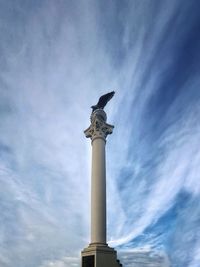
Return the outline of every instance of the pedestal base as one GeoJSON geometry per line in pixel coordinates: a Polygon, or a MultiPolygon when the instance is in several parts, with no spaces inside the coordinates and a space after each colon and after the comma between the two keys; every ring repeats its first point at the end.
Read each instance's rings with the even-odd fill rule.
{"type": "Polygon", "coordinates": [[[109,246],[105,244],[92,243],[94,244],[91,244],[81,252],[82,260],[82,267],[122,267],[122,265],[118,259],[117,258],[117,253],[113,248],[107,247],[109,246]]]}

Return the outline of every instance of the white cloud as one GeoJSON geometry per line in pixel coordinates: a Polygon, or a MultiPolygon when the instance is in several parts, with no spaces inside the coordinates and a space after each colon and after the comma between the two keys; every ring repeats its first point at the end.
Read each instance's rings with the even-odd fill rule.
{"type": "MultiPolygon", "coordinates": [[[[113,240],[109,243],[116,246],[117,245],[125,244],[141,234],[148,226],[155,222],[172,206],[177,195],[181,189],[183,189],[195,195],[199,195],[199,185],[196,181],[200,170],[198,165],[200,155],[199,150],[199,127],[197,114],[199,113],[199,105],[195,107],[193,106],[192,110],[188,110],[188,114],[180,121],[168,128],[167,132],[162,137],[159,145],[165,146],[164,158],[163,156],[156,168],[155,178],[153,178],[149,192],[143,199],[145,206],[141,211],[139,203],[133,203],[133,207],[129,207],[129,214],[136,214],[135,208],[136,210],[138,207],[139,218],[131,215],[132,223],[127,230],[128,234],[113,240]]],[[[148,185],[145,182],[141,191],[139,184],[137,188],[127,187],[126,193],[127,199],[132,195],[133,190],[138,193],[142,195],[148,185]]],[[[122,223],[127,219],[123,218],[122,223]]],[[[140,202],[140,198],[135,200],[140,202]]],[[[123,226],[127,228],[127,223],[123,226]]],[[[148,179],[152,179],[150,175],[148,179]]],[[[116,194],[120,194],[120,192],[116,192],[116,194]]]]}
{"type": "Polygon", "coordinates": [[[73,257],[67,256],[59,260],[51,261],[46,261],[41,265],[38,267],[67,267],[65,266],[74,267],[79,266],[80,261],[77,257],[73,257]]]}
{"type": "Polygon", "coordinates": [[[124,250],[120,251],[119,255],[122,263],[126,266],[129,267],[138,267],[142,266],[155,267],[170,267],[170,265],[168,257],[164,252],[156,251],[151,250],[151,248],[143,247],[141,248],[140,248],[129,250],[124,250]]]}
{"type": "MultiPolygon", "coordinates": [[[[126,16],[116,16],[117,5],[109,5],[110,14],[104,14],[106,26],[103,26],[102,15],[97,3],[89,1],[80,1],[78,5],[73,3],[47,1],[32,8],[31,14],[17,3],[13,8],[21,19],[28,12],[25,24],[13,18],[5,22],[7,36],[11,38],[13,29],[21,34],[24,38],[14,36],[14,42],[6,42],[2,54],[6,64],[0,75],[1,81],[1,100],[2,104],[0,126],[0,145],[7,147],[7,152],[2,153],[0,160],[1,170],[1,186],[0,193],[3,200],[0,240],[1,253],[0,259],[6,267],[15,264],[25,266],[31,262],[32,266],[62,266],[66,264],[76,267],[78,257],[65,257],[72,251],[80,251],[89,241],[90,142],[84,138],[83,130],[89,126],[89,108],[105,90],[116,90],[115,97],[107,107],[108,115],[108,122],[115,124],[114,132],[107,143],[108,165],[107,171],[108,175],[109,233],[113,244],[125,244],[142,233],[147,227],[155,222],[171,207],[179,191],[183,188],[195,196],[199,195],[200,188],[197,182],[199,170],[199,148],[198,105],[187,110],[188,116],[183,116],[181,121],[173,121],[155,145],[164,149],[164,156],[151,154],[152,157],[162,158],[157,164],[155,173],[148,172],[149,177],[141,177],[139,182],[134,183],[134,179],[143,174],[143,158],[147,155],[136,155],[134,165],[131,157],[135,150],[145,150],[145,137],[141,136],[141,128],[145,122],[143,115],[152,96],[157,92],[163,76],[172,64],[172,58],[168,58],[165,64],[153,64],[158,55],[158,48],[168,26],[177,10],[178,3],[163,3],[161,10],[156,16],[157,23],[153,27],[152,14],[154,7],[138,1],[128,7],[126,16]],[[120,39],[122,44],[109,39],[111,35],[106,36],[106,29],[112,30],[113,20],[121,25],[124,31],[120,39]],[[116,178],[124,179],[122,169],[131,170],[131,183],[125,186],[125,192],[122,199],[121,190],[117,186],[116,178]],[[118,62],[119,56],[109,51],[110,44],[114,48],[125,51],[124,57],[118,62]],[[134,139],[137,146],[129,153],[134,139]],[[123,208],[126,201],[131,204],[123,208]]],[[[174,28],[170,32],[166,41],[173,46],[180,33],[174,28]]],[[[168,112],[174,113],[178,103],[175,100],[168,112]]],[[[185,84],[185,91],[192,87],[196,81],[192,79],[191,84],[185,84]]],[[[180,13],[177,20],[180,25],[184,16],[180,13]]]]}

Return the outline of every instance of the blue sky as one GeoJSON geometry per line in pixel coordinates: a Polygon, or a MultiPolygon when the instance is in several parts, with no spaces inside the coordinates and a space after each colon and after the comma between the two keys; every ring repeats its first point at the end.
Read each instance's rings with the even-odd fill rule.
{"type": "Polygon", "coordinates": [[[125,1],[79,1],[49,0],[19,1],[1,0],[0,5],[0,207],[0,265],[6,267],[61,267],[65,266],[74,267],[80,265],[80,251],[89,244],[90,208],[89,204],[91,147],[83,132],[89,126],[90,106],[96,103],[100,95],[113,90],[117,92],[106,108],[108,122],[115,125],[114,133],[108,137],[107,150],[108,241],[110,245],[116,247],[124,266],[142,266],[183,267],[199,267],[200,257],[200,185],[199,180],[200,166],[200,125],[199,121],[200,105],[200,9],[198,0],[150,1],[141,0],[125,1]]]}

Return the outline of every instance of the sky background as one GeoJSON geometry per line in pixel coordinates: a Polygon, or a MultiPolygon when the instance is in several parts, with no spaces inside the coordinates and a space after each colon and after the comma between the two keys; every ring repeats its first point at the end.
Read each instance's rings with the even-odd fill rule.
{"type": "Polygon", "coordinates": [[[90,237],[89,229],[90,225],[90,174],[91,152],[90,140],[86,139],[83,132],[89,125],[90,106],[96,103],[100,95],[115,90],[116,94],[106,107],[109,123],[115,125],[113,134],[107,138],[107,174],[108,240],[110,245],[117,248],[119,256],[125,267],[155,266],[161,267],[199,267],[200,257],[200,142],[200,125],[199,121],[200,107],[200,7],[198,0],[174,0],[170,1],[146,0],[119,1],[103,0],[94,1],[86,0],[69,1],[65,0],[0,0],[0,215],[0,267],[73,267],[80,266],[80,251],[88,245],[90,237]]]}

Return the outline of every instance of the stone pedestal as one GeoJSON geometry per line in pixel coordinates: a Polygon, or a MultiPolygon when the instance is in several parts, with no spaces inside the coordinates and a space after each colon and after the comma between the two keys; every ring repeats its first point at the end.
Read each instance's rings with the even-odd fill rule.
{"type": "Polygon", "coordinates": [[[84,131],[86,137],[91,138],[92,146],[92,164],[91,187],[91,242],[89,246],[82,251],[82,267],[117,267],[122,266],[117,259],[116,251],[108,246],[106,242],[106,172],[105,153],[105,149],[106,139],[107,135],[112,133],[114,126],[106,123],[107,117],[105,112],[101,109],[96,109],[92,114],[90,119],[91,123],[90,127],[84,131]]]}
{"type": "Polygon", "coordinates": [[[91,244],[81,252],[82,260],[81,266],[84,267],[120,267],[123,265],[117,259],[117,255],[116,251],[112,248],[111,248],[106,245],[104,246],[91,244]]]}

